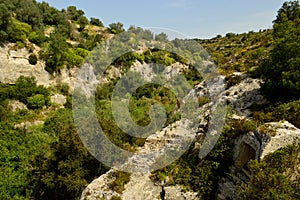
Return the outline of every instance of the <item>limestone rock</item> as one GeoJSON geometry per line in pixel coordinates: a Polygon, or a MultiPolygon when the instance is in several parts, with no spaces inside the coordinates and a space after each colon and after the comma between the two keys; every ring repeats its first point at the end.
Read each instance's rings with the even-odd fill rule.
{"type": "Polygon", "coordinates": [[[14,128],[15,127],[17,129],[24,129],[27,131],[25,132],[30,132],[31,130],[30,128],[33,126],[38,126],[44,124],[44,121],[36,120],[37,121],[29,122],[30,121],[23,122],[19,124],[15,124],[14,128]]]}
{"type": "Polygon", "coordinates": [[[10,101],[8,105],[8,107],[12,112],[16,112],[20,110],[28,110],[27,106],[23,103],[22,102],[13,100],[14,101],[10,101]]]}
{"type": "Polygon", "coordinates": [[[233,157],[234,161],[234,165],[230,167],[230,176],[223,177],[219,183],[218,199],[236,199],[236,193],[235,188],[237,183],[249,180],[250,176],[245,168],[245,167],[250,160],[262,160],[265,156],[289,145],[294,144],[298,142],[300,138],[300,130],[290,123],[286,121],[282,121],[280,122],[275,122],[267,123],[258,128],[255,132],[251,132],[243,135],[235,141],[234,153],[233,157]]]}
{"type": "Polygon", "coordinates": [[[12,50],[13,44],[6,44],[0,48],[0,82],[10,84],[14,84],[15,82],[21,75],[26,76],[35,76],[38,85],[50,86],[55,83],[51,78],[50,74],[44,70],[45,65],[42,61],[38,61],[36,65],[32,65],[28,63],[28,58],[30,54],[26,48],[16,50],[12,50]]]}
{"type": "MultiPolygon", "coordinates": [[[[204,136],[207,129],[210,113],[210,103],[206,103],[199,109],[200,113],[198,116],[200,123],[194,126],[195,131],[187,134],[184,130],[184,120],[177,121],[152,135],[147,138],[144,146],[137,149],[137,153],[131,157],[123,164],[124,170],[128,166],[136,166],[135,170],[141,174],[132,174],[129,183],[125,184],[125,189],[122,194],[117,194],[109,189],[107,185],[114,179],[108,176],[109,172],[101,176],[89,185],[82,194],[81,200],[86,199],[93,200],[99,198],[108,199],[115,195],[119,196],[124,200],[148,200],[161,199],[161,192],[164,191],[165,199],[171,200],[190,199],[200,199],[195,192],[183,192],[180,185],[174,186],[161,186],[153,183],[149,178],[150,174],[144,168],[147,166],[154,166],[159,158],[166,154],[166,150],[174,148],[180,149],[177,142],[186,139],[196,140],[200,147],[202,142],[196,137],[204,136]]],[[[265,129],[259,128],[255,131],[243,135],[235,141],[234,154],[234,165],[230,167],[230,172],[231,176],[221,178],[217,199],[224,199],[229,198],[234,199],[236,194],[235,187],[238,181],[247,179],[249,176],[244,168],[249,161],[255,159],[263,159],[264,156],[288,145],[296,142],[300,135],[300,130],[295,127],[287,121],[264,124],[265,129]],[[266,130],[264,134],[262,130],[266,130]]],[[[249,78],[246,74],[236,73],[235,76],[241,77],[241,82],[225,90],[224,89],[225,76],[221,76],[213,77],[210,81],[203,82],[198,85],[190,92],[188,96],[195,97],[212,97],[215,99],[209,99],[219,102],[227,102],[233,109],[236,113],[232,116],[236,119],[247,119],[251,113],[250,108],[254,103],[259,104],[263,104],[266,100],[259,92],[261,80],[249,78]]],[[[134,70],[142,72],[145,77],[152,80],[153,72],[148,66],[141,67],[141,63],[136,63],[134,70]]],[[[165,75],[171,77],[175,74],[180,73],[178,69],[183,67],[175,65],[168,68],[165,75]]],[[[121,75],[117,68],[113,68],[109,73],[109,77],[121,75]]]]}
{"type": "Polygon", "coordinates": [[[130,182],[126,185],[121,197],[122,197],[123,200],[159,200],[160,198],[160,192],[162,191],[161,187],[154,185],[152,181],[151,181],[149,177],[151,175],[148,173],[146,174],[135,174],[131,176],[131,178],[130,182]]]}
{"type": "MultiPolygon", "coordinates": [[[[126,186],[121,196],[123,200],[151,200],[160,199],[160,193],[162,190],[161,186],[157,186],[150,180],[149,166],[155,166],[155,164],[163,164],[161,163],[157,163],[161,157],[167,160],[161,160],[161,161],[170,163],[170,161],[163,157],[166,153],[166,151],[171,150],[178,153],[177,156],[182,155],[186,148],[186,147],[179,145],[189,145],[193,141],[194,135],[184,129],[189,124],[179,121],[174,124],[167,127],[162,130],[157,132],[146,139],[145,145],[137,150],[136,154],[129,158],[127,162],[122,165],[123,169],[128,170],[128,167],[134,167],[135,173],[131,175],[131,180],[126,186]]],[[[117,194],[109,189],[107,185],[114,180],[109,176],[113,172],[110,171],[95,180],[86,188],[82,194],[81,199],[93,200],[99,198],[109,199],[111,197],[117,194]]],[[[177,195],[183,197],[196,196],[192,193],[187,193],[181,192],[177,195]]],[[[177,186],[177,190],[170,187],[168,191],[174,192],[175,191],[181,191],[177,186]]],[[[175,198],[171,193],[168,195],[175,198]]],[[[173,157],[169,157],[174,159],[173,157]]]]}
{"type": "Polygon", "coordinates": [[[260,157],[262,159],[267,155],[279,149],[295,143],[300,139],[300,130],[293,125],[287,121],[283,121],[281,122],[277,122],[267,123],[263,126],[265,126],[275,134],[272,136],[265,135],[263,138],[262,145],[262,151],[260,157]]]}
{"type": "Polygon", "coordinates": [[[78,72],[78,68],[63,68],[62,70],[61,68],[60,74],[55,74],[56,78],[56,83],[57,85],[62,84],[67,84],[69,86],[70,90],[69,92],[72,93],[74,91],[74,87],[76,83],[77,79],[76,74],[78,72]]]}
{"type": "Polygon", "coordinates": [[[275,122],[267,123],[259,127],[256,133],[251,132],[241,136],[235,143],[234,156],[235,163],[238,167],[242,167],[250,160],[258,159],[263,159],[267,155],[281,148],[283,148],[289,145],[294,144],[300,139],[300,130],[293,125],[287,121],[283,121],[279,122],[275,122]]]}
{"type": "MultiPolygon", "coordinates": [[[[96,76],[93,70],[93,66],[92,66],[89,64],[86,63],[81,66],[81,67],[76,73],[76,77],[75,77],[69,80],[71,84],[70,88],[73,88],[70,90],[74,90],[74,88],[78,89],[81,93],[87,95],[85,96],[90,97],[94,95],[96,87],[99,83],[99,80],[97,80],[96,76]]],[[[63,80],[63,82],[66,82],[66,80],[63,80]]]]}
{"type": "Polygon", "coordinates": [[[181,187],[177,185],[178,186],[173,186],[165,187],[165,194],[166,192],[165,199],[168,200],[197,200],[201,199],[197,196],[197,193],[193,192],[182,192],[182,188],[181,187]]]}
{"type": "Polygon", "coordinates": [[[56,104],[61,106],[65,104],[66,102],[67,101],[65,96],[60,94],[55,94],[51,96],[50,99],[52,103],[56,104]]]}
{"type": "Polygon", "coordinates": [[[257,79],[253,79],[248,77],[242,76],[245,79],[238,84],[229,88],[229,89],[224,92],[224,98],[227,100],[228,104],[232,106],[238,115],[248,117],[251,113],[250,109],[249,111],[250,106],[254,104],[254,103],[258,104],[262,104],[266,102],[265,98],[261,95],[259,91],[261,82],[261,80],[257,79]]]}
{"type": "Polygon", "coordinates": [[[114,170],[112,169],[105,174],[96,179],[91,183],[89,185],[83,192],[81,197],[80,200],[95,200],[102,199],[109,200],[114,196],[119,196],[121,195],[114,191],[113,191],[109,188],[109,184],[115,180],[112,176],[114,170]]]}

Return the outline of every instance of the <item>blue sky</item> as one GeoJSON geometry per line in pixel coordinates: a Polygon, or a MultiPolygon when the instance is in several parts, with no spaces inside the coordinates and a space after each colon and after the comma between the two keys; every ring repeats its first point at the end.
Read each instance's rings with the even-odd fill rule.
{"type": "Polygon", "coordinates": [[[211,38],[219,34],[224,35],[229,32],[240,33],[251,31],[255,31],[272,27],[272,22],[275,18],[278,10],[283,4],[284,0],[154,0],[150,1],[138,0],[78,0],[44,0],[51,5],[59,9],[65,8],[70,5],[75,5],[78,9],[82,9],[87,17],[98,17],[106,26],[113,22],[122,22],[127,29],[130,25],[142,27],[158,27],[172,29],[182,33],[187,37],[206,38],[211,38]]]}

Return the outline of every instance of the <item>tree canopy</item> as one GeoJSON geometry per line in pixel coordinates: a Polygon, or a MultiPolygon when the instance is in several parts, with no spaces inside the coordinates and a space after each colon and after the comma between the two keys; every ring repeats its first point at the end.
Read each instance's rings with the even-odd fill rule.
{"type": "Polygon", "coordinates": [[[260,69],[262,73],[263,79],[265,82],[263,85],[263,90],[271,99],[298,98],[300,97],[300,9],[298,1],[292,1],[290,2],[285,2],[282,7],[278,12],[276,19],[274,21],[273,29],[273,33],[274,43],[270,55],[269,59],[262,65],[260,69]]]}

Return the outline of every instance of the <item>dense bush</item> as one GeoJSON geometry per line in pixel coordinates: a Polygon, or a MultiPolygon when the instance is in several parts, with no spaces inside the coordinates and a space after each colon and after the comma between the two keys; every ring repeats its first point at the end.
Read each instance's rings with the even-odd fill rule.
{"type": "Polygon", "coordinates": [[[67,62],[67,59],[68,45],[64,36],[59,33],[55,32],[50,35],[49,42],[46,48],[41,51],[40,52],[40,58],[41,58],[46,61],[46,65],[45,70],[52,74],[55,72],[57,72],[64,67],[64,66],[67,62]]]}
{"type": "Polygon", "coordinates": [[[123,24],[120,22],[116,22],[118,23],[113,23],[109,24],[109,29],[111,33],[116,34],[120,33],[124,31],[123,24]]]}
{"type": "Polygon", "coordinates": [[[300,149],[300,145],[298,143],[297,145],[289,146],[283,149],[278,150],[275,152],[266,156],[262,162],[252,161],[248,164],[251,175],[250,182],[239,185],[239,195],[240,199],[254,199],[275,200],[288,199],[295,200],[300,198],[300,184],[299,179],[294,175],[300,172],[298,167],[300,163],[299,158],[300,149]]]}
{"type": "Polygon", "coordinates": [[[72,118],[72,114],[71,110],[65,109],[60,109],[52,116],[47,119],[44,126],[43,131],[48,134],[53,136],[55,139],[47,146],[48,154],[41,153],[33,158],[31,172],[29,177],[31,188],[33,192],[33,197],[37,199],[65,199],[72,200],[78,198],[81,194],[82,191],[88,183],[98,176],[107,171],[107,168],[104,166],[92,156],[89,153],[82,143],[78,135],[72,118]]]}
{"type": "Polygon", "coordinates": [[[93,18],[93,16],[90,20],[90,24],[93,25],[103,27],[103,23],[97,18],[93,18]]]}
{"type": "Polygon", "coordinates": [[[31,32],[28,36],[28,39],[29,41],[38,45],[40,45],[45,41],[45,37],[43,33],[39,31],[35,32],[31,32]]]}
{"type": "Polygon", "coordinates": [[[38,109],[43,107],[44,105],[45,107],[45,99],[44,95],[40,94],[37,94],[33,96],[27,98],[27,104],[28,108],[34,109],[38,109]]]}
{"type": "Polygon", "coordinates": [[[300,100],[295,100],[297,101],[293,101],[286,103],[278,103],[265,105],[261,105],[263,106],[261,109],[261,106],[253,107],[253,111],[252,115],[254,119],[264,123],[265,122],[270,122],[275,121],[286,120],[288,121],[297,127],[300,128],[300,100]]]}
{"type": "Polygon", "coordinates": [[[38,60],[37,56],[35,55],[37,54],[30,54],[29,59],[28,60],[31,65],[36,65],[38,60]]]}
{"type": "MultiPolygon", "coordinates": [[[[39,94],[43,96],[45,103],[44,101],[44,105],[48,105],[50,101],[50,94],[49,90],[42,86],[38,86],[34,77],[26,77],[22,76],[18,78],[14,86],[10,88],[10,97],[14,99],[18,100],[26,104],[30,103],[28,102],[29,98],[39,94]]],[[[32,100],[34,99],[29,99],[32,100]]]]}
{"type": "Polygon", "coordinates": [[[8,26],[10,21],[11,14],[8,9],[6,5],[2,3],[0,5],[1,14],[0,15],[0,42],[1,42],[7,39],[8,38],[7,29],[8,26]]]}
{"type": "Polygon", "coordinates": [[[31,26],[29,24],[22,22],[21,22],[17,20],[12,18],[10,23],[7,28],[8,40],[11,42],[15,42],[20,41],[25,42],[27,37],[30,33],[32,30],[31,26]]]}
{"type": "Polygon", "coordinates": [[[274,44],[270,54],[270,58],[260,67],[260,72],[265,82],[262,88],[264,93],[268,95],[270,100],[286,100],[292,97],[296,99],[300,98],[300,67],[299,69],[300,63],[300,10],[299,1],[292,1],[290,2],[285,2],[282,7],[278,12],[277,18],[275,19],[273,27],[273,32],[274,44]]]}
{"type": "Polygon", "coordinates": [[[76,6],[68,6],[66,13],[69,19],[76,21],[79,20],[80,17],[84,15],[84,11],[80,10],[77,10],[76,6]]]}

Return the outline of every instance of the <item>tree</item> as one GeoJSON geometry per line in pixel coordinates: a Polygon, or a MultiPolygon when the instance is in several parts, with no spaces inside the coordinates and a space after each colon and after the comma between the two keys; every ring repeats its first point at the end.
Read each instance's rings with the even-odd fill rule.
{"type": "Polygon", "coordinates": [[[80,10],[77,10],[76,6],[69,6],[67,9],[67,14],[69,18],[70,19],[76,21],[77,21],[79,17],[84,15],[84,11],[80,10]]]}
{"type": "Polygon", "coordinates": [[[16,42],[18,41],[25,42],[27,37],[32,31],[32,29],[30,25],[26,23],[22,22],[12,18],[9,24],[8,23],[7,31],[8,37],[7,39],[12,42],[16,42]]]}
{"type": "Polygon", "coordinates": [[[93,16],[90,20],[90,24],[97,26],[103,27],[103,23],[97,18],[93,18],[93,16]]]}
{"type": "Polygon", "coordinates": [[[284,22],[288,19],[289,20],[295,21],[293,20],[299,19],[299,1],[292,1],[288,2],[284,2],[283,6],[278,10],[278,13],[276,19],[274,21],[275,24],[279,24],[284,22]]]}
{"type": "Polygon", "coordinates": [[[44,95],[40,94],[38,94],[31,97],[28,97],[27,100],[27,106],[32,109],[38,109],[43,107],[44,105],[45,107],[45,99],[44,95]]]}
{"type": "Polygon", "coordinates": [[[37,55],[33,53],[32,55],[31,53],[28,60],[31,65],[36,65],[38,60],[37,56],[35,56],[37,55]]]}
{"type": "Polygon", "coordinates": [[[120,22],[116,22],[118,23],[113,23],[109,24],[109,29],[111,33],[116,34],[120,33],[124,31],[123,24],[120,22]]]}
{"type": "Polygon", "coordinates": [[[33,168],[32,169],[30,179],[33,193],[34,192],[33,196],[37,199],[64,199],[69,200],[78,199],[80,196],[82,191],[90,181],[99,176],[107,171],[107,168],[94,158],[83,145],[77,132],[74,122],[73,123],[72,111],[67,109],[59,109],[54,115],[46,119],[43,131],[48,134],[57,137],[51,143],[47,154],[41,153],[35,157],[32,163],[33,168]]]}
{"type": "Polygon", "coordinates": [[[38,45],[41,45],[45,40],[45,36],[43,32],[42,31],[38,31],[36,32],[32,32],[28,35],[28,39],[29,41],[34,43],[38,45]]]}
{"type": "Polygon", "coordinates": [[[155,40],[163,42],[167,42],[168,40],[168,35],[166,33],[162,32],[163,33],[158,34],[155,36],[155,40]]]}
{"type": "Polygon", "coordinates": [[[79,30],[82,31],[86,26],[87,24],[88,26],[88,22],[89,23],[87,18],[84,16],[79,16],[78,18],[78,22],[80,26],[79,30]]]}
{"type": "Polygon", "coordinates": [[[42,29],[43,25],[43,17],[41,11],[36,2],[37,1],[20,0],[22,1],[19,1],[16,7],[16,11],[15,11],[17,19],[23,22],[25,22],[31,25],[34,30],[41,29],[42,29]]]}
{"type": "Polygon", "coordinates": [[[37,86],[37,82],[35,78],[36,77],[30,77],[20,76],[17,80],[14,87],[10,90],[10,96],[12,99],[16,99],[26,104],[28,103],[28,98],[33,96],[37,94],[42,94],[44,97],[45,102],[44,104],[48,105],[50,101],[50,92],[43,86],[37,86]]]}
{"type": "Polygon", "coordinates": [[[49,43],[47,47],[42,51],[40,53],[40,59],[41,57],[44,61],[45,59],[46,65],[45,70],[52,74],[59,71],[66,63],[67,59],[68,45],[65,38],[60,34],[55,32],[50,35],[49,43]]]}
{"type": "Polygon", "coordinates": [[[30,77],[20,76],[17,80],[15,84],[14,90],[12,93],[12,95],[16,97],[16,99],[17,99],[26,104],[27,102],[27,98],[35,94],[36,90],[36,82],[37,84],[35,77],[30,77]]]}
{"type": "Polygon", "coordinates": [[[8,36],[7,33],[7,27],[9,23],[10,17],[10,13],[8,9],[5,4],[0,4],[0,11],[1,9],[0,18],[0,41],[4,41],[7,37],[8,36]]]}
{"type": "Polygon", "coordinates": [[[57,17],[60,13],[61,12],[56,9],[50,6],[49,5],[49,4],[43,1],[42,3],[38,4],[42,14],[43,18],[43,22],[48,25],[58,25],[57,17]]]}
{"type": "Polygon", "coordinates": [[[275,200],[288,199],[295,200],[300,198],[299,179],[295,178],[299,172],[298,166],[300,161],[299,158],[300,147],[298,143],[298,145],[288,146],[286,148],[280,149],[271,154],[266,156],[263,161],[259,162],[255,160],[249,162],[248,165],[251,174],[251,178],[247,184],[244,183],[238,186],[239,195],[240,199],[252,199],[275,200]]]}
{"type": "Polygon", "coordinates": [[[300,9],[298,1],[292,1],[290,2],[285,2],[282,7],[278,12],[277,18],[274,20],[273,31],[274,44],[269,57],[259,69],[262,75],[262,77],[265,83],[263,84],[262,88],[265,93],[271,99],[300,98],[300,9]]]}

